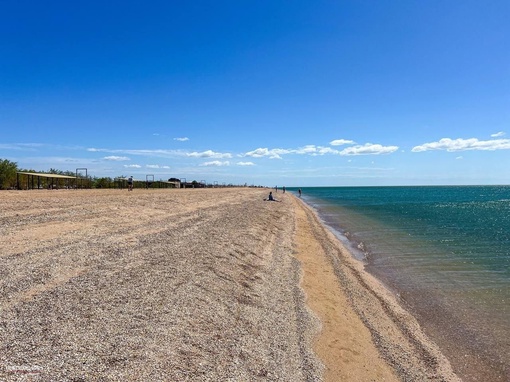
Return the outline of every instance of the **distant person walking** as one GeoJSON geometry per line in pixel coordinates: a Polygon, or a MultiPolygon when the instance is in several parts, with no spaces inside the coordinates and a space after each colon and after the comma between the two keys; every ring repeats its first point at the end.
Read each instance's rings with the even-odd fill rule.
{"type": "Polygon", "coordinates": [[[128,183],[128,191],[132,191],[133,189],[133,178],[134,177],[130,176],[127,181],[128,183]]]}
{"type": "Polygon", "coordinates": [[[302,194],[302,192],[300,188],[299,187],[298,192],[300,198],[302,194]]]}
{"type": "Polygon", "coordinates": [[[284,185],[282,188],[283,193],[287,192],[286,191],[286,189],[284,185]]]}

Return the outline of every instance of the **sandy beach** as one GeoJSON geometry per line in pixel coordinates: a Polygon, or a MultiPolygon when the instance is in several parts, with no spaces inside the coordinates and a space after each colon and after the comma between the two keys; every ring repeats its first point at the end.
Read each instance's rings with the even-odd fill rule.
{"type": "Polygon", "coordinates": [[[458,381],[448,361],[423,333],[415,319],[400,306],[398,298],[367,273],[317,217],[313,211],[294,195],[277,193],[281,203],[263,201],[270,190],[253,188],[220,188],[216,189],[116,190],[62,190],[4,191],[0,195],[0,381],[458,381]]]}

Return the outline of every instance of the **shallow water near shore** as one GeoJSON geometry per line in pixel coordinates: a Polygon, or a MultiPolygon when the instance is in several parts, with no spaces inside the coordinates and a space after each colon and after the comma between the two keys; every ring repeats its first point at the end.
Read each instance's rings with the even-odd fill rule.
{"type": "Polygon", "coordinates": [[[324,222],[336,231],[356,257],[365,262],[366,268],[399,296],[402,304],[416,316],[425,331],[440,347],[464,381],[510,381],[510,186],[447,186],[441,187],[336,187],[302,188],[304,200],[315,208],[324,222]]]}

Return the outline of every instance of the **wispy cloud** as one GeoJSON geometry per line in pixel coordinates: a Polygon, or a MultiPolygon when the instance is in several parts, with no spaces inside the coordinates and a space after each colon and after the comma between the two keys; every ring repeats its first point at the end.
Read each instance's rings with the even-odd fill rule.
{"type": "Polygon", "coordinates": [[[323,155],[329,153],[337,153],[337,151],[332,149],[328,147],[319,146],[311,145],[307,145],[294,150],[289,150],[288,149],[289,153],[302,154],[319,155],[323,155]]]}
{"type": "Polygon", "coordinates": [[[224,159],[228,158],[232,158],[232,154],[228,153],[224,153],[216,152],[212,150],[208,150],[201,152],[190,152],[179,150],[153,149],[118,149],[96,148],[87,148],[86,150],[89,152],[99,152],[115,154],[123,154],[143,156],[150,157],[160,157],[164,158],[177,157],[206,158],[224,159]]]}
{"type": "Polygon", "coordinates": [[[75,157],[63,156],[31,156],[29,157],[25,157],[24,161],[30,164],[30,166],[35,168],[40,169],[45,166],[55,167],[61,165],[72,163],[76,163],[81,165],[86,166],[93,164],[103,162],[88,158],[75,157]]]}
{"type": "Polygon", "coordinates": [[[112,161],[129,161],[130,159],[130,158],[123,156],[107,156],[103,158],[103,160],[112,161]]]}
{"type": "Polygon", "coordinates": [[[267,157],[271,159],[282,159],[283,155],[293,154],[300,155],[323,155],[329,153],[337,154],[340,153],[336,150],[326,147],[311,145],[307,145],[296,149],[287,149],[277,148],[273,149],[263,148],[258,148],[252,151],[246,152],[243,156],[258,158],[267,157]]]}
{"type": "MultiPolygon", "coordinates": [[[[331,155],[340,155],[344,156],[355,155],[375,155],[392,153],[398,150],[398,146],[386,146],[368,143],[364,145],[356,145],[339,150],[326,146],[307,145],[292,149],[276,148],[271,149],[267,148],[260,148],[237,155],[240,157],[279,159],[286,155],[308,155],[312,156],[331,155]]],[[[229,159],[234,156],[230,153],[212,151],[214,150],[196,151],[190,152],[179,150],[151,149],[117,149],[95,148],[86,148],[90,152],[101,152],[114,154],[135,155],[150,157],[161,157],[165,158],[174,157],[204,158],[221,159],[229,159]]],[[[112,155],[104,158],[106,160],[129,160],[128,156],[112,155]]],[[[346,145],[355,142],[348,140],[336,140],[336,145],[342,144],[346,145]]]]}
{"type": "Polygon", "coordinates": [[[308,155],[317,156],[329,154],[337,155],[340,154],[340,151],[333,149],[329,147],[312,145],[307,145],[296,149],[288,150],[285,152],[289,154],[308,155]]]}
{"type": "Polygon", "coordinates": [[[282,159],[282,155],[291,154],[316,156],[329,154],[346,156],[349,155],[375,155],[392,153],[398,150],[398,146],[386,146],[368,143],[364,145],[358,145],[346,148],[342,150],[338,150],[323,146],[308,145],[295,149],[275,149],[261,148],[245,153],[244,156],[254,157],[255,158],[268,157],[272,159],[282,159]]]}
{"type": "Polygon", "coordinates": [[[206,162],[200,165],[203,166],[216,166],[214,167],[229,166],[230,164],[230,162],[228,161],[213,161],[209,162],[206,162]]]}
{"type": "Polygon", "coordinates": [[[146,168],[157,169],[170,169],[170,166],[166,166],[166,165],[161,166],[156,164],[157,165],[148,165],[150,164],[146,165],[146,168]]]}
{"type": "Polygon", "coordinates": [[[237,162],[236,164],[239,166],[253,166],[256,165],[252,162],[237,162]]]}
{"type": "Polygon", "coordinates": [[[187,137],[178,137],[174,138],[174,140],[184,142],[184,141],[188,141],[190,139],[187,137]]]}
{"type": "Polygon", "coordinates": [[[135,164],[130,164],[132,165],[124,165],[125,168],[140,168],[143,166],[135,164]]]}
{"type": "Polygon", "coordinates": [[[315,155],[313,156],[320,155],[332,154],[335,155],[339,154],[341,153],[337,150],[329,147],[317,146],[315,152],[311,153],[311,155],[315,155]]]}
{"type": "Polygon", "coordinates": [[[481,150],[490,151],[506,149],[510,149],[510,139],[498,139],[482,141],[476,138],[464,139],[461,138],[457,139],[443,138],[436,142],[432,142],[413,147],[412,152],[419,152],[435,150],[442,150],[450,152],[473,150],[481,150]]]}
{"type": "Polygon", "coordinates": [[[145,156],[163,157],[166,158],[180,156],[184,156],[186,153],[179,150],[151,149],[119,149],[97,148],[87,148],[86,151],[91,152],[98,152],[116,154],[123,154],[145,156]]]}
{"type": "Polygon", "coordinates": [[[506,133],[502,131],[499,132],[494,134],[491,134],[491,137],[496,138],[501,137],[506,135],[506,133]]]}
{"type": "Polygon", "coordinates": [[[232,158],[232,155],[229,153],[221,153],[215,152],[211,150],[206,150],[208,151],[200,152],[196,152],[186,153],[185,155],[189,157],[202,158],[216,158],[220,159],[225,158],[232,158]]]}
{"type": "Polygon", "coordinates": [[[364,145],[359,145],[343,149],[339,154],[347,156],[352,155],[374,155],[389,154],[394,152],[398,150],[399,146],[385,146],[378,144],[367,143],[364,145]]]}
{"type": "Polygon", "coordinates": [[[32,143],[16,143],[12,144],[0,144],[0,149],[11,150],[20,150],[35,151],[35,149],[45,146],[44,144],[32,143]]]}

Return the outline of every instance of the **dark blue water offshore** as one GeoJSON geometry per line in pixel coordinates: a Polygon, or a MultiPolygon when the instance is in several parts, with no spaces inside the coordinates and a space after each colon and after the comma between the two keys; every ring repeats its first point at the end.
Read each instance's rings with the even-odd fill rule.
{"type": "Polygon", "coordinates": [[[377,277],[398,295],[405,306],[415,315],[426,332],[439,346],[465,380],[484,380],[479,374],[482,369],[486,380],[510,381],[510,186],[430,186],[426,187],[336,187],[302,188],[304,200],[315,208],[325,222],[338,232],[355,256],[366,263],[366,269],[377,277]]]}

